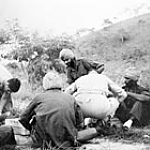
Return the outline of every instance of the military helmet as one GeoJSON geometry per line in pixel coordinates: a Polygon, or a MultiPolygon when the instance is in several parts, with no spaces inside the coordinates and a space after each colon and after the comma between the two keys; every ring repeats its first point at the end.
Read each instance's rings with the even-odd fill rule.
{"type": "Polygon", "coordinates": [[[57,73],[59,72],[53,71],[49,71],[43,78],[43,88],[46,90],[50,89],[59,88],[61,89],[63,84],[63,82],[61,76],[57,73]]]}
{"type": "Polygon", "coordinates": [[[59,57],[61,60],[70,59],[74,59],[75,57],[75,56],[72,50],[68,49],[62,49],[60,52],[59,57]]]}

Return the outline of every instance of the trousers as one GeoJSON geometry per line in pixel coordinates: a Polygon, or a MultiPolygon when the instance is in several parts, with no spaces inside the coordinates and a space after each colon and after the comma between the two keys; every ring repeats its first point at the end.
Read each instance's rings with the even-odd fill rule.
{"type": "Polygon", "coordinates": [[[13,130],[14,129],[10,126],[6,125],[2,125],[1,127],[0,125],[0,147],[7,145],[16,145],[16,142],[13,130]]]}

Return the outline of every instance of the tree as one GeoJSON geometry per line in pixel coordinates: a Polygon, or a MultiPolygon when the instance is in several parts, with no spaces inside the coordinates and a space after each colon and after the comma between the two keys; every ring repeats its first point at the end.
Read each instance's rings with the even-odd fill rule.
{"type": "Polygon", "coordinates": [[[64,67],[61,62],[56,59],[59,57],[59,52],[64,48],[75,48],[75,42],[73,37],[66,34],[62,34],[61,36],[51,37],[41,36],[37,31],[31,32],[28,31],[21,27],[17,19],[15,19],[11,21],[7,21],[5,28],[5,29],[1,30],[2,35],[4,35],[0,39],[2,44],[4,44],[6,40],[9,41],[8,45],[9,43],[12,47],[12,49],[7,55],[7,59],[13,59],[18,60],[19,63],[22,63],[24,61],[28,62],[27,73],[28,73],[29,81],[30,83],[35,84],[41,83],[42,78],[48,70],[53,69],[60,73],[64,72],[64,67]]]}

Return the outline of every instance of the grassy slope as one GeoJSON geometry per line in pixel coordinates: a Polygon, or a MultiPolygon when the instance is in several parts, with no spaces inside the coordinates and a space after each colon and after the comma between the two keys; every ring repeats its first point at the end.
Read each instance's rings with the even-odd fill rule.
{"type": "Polygon", "coordinates": [[[124,70],[130,66],[136,66],[141,73],[141,81],[144,86],[150,87],[150,64],[150,33],[149,29],[150,25],[150,14],[146,14],[140,16],[123,21],[116,24],[114,24],[101,30],[91,33],[90,34],[79,39],[77,44],[78,50],[78,52],[80,56],[84,56],[97,60],[104,62],[105,62],[106,68],[105,73],[112,77],[113,78],[118,82],[120,82],[121,77],[124,70]]]}
{"type": "MultiPolygon", "coordinates": [[[[113,25],[92,33],[79,39],[77,44],[78,48],[77,55],[81,56],[104,62],[106,67],[105,72],[103,72],[121,84],[121,80],[123,73],[125,69],[131,66],[135,66],[141,74],[141,84],[149,88],[150,90],[150,30],[150,13],[145,15],[139,16],[113,25]],[[126,37],[126,40],[122,41],[122,37],[126,37]]],[[[106,141],[102,141],[103,139],[95,138],[96,142],[92,141],[91,144],[85,145],[86,149],[93,149],[98,150],[101,146],[103,150],[104,149],[123,149],[121,150],[131,149],[135,150],[139,149],[149,149],[149,136],[145,139],[144,135],[149,133],[149,128],[145,134],[144,129],[139,129],[136,133],[136,137],[128,137],[125,143],[124,139],[116,139],[118,141],[110,143],[113,138],[107,139],[106,137],[106,141]],[[144,145],[143,143],[148,143],[148,145],[144,145]],[[141,143],[142,145],[136,144],[137,143],[141,143]]]]}
{"type": "MultiPolygon", "coordinates": [[[[90,34],[80,39],[78,45],[79,49],[78,50],[79,55],[84,56],[95,59],[100,61],[105,62],[106,68],[105,73],[107,74],[119,82],[122,74],[122,71],[126,68],[133,65],[138,66],[139,71],[142,71],[142,76],[143,74],[142,80],[148,81],[148,77],[150,76],[150,72],[147,71],[150,70],[149,62],[150,60],[149,42],[150,44],[150,34],[149,30],[150,22],[150,14],[140,16],[137,18],[135,18],[118,23],[99,31],[90,34]],[[122,37],[126,37],[127,40],[122,42],[122,37]],[[144,74],[149,74],[149,75],[144,78],[144,74]]],[[[123,150],[128,149],[146,149],[144,144],[138,146],[134,145],[126,145],[120,144],[117,140],[117,143],[113,143],[108,140],[103,142],[102,139],[97,138],[95,142],[93,140],[91,145],[88,145],[88,149],[114,149],[118,150],[122,148],[123,150]]],[[[34,95],[31,90],[28,86],[25,79],[23,81],[23,85],[19,92],[15,96],[15,100],[22,99],[21,104],[16,101],[15,105],[16,109],[18,106],[22,110],[28,102],[31,93],[34,95]]],[[[32,148],[27,148],[23,150],[28,150],[32,148]]],[[[139,143],[143,142],[142,139],[138,138],[142,141],[139,143]]],[[[150,132],[145,132],[148,133],[150,132]]]]}

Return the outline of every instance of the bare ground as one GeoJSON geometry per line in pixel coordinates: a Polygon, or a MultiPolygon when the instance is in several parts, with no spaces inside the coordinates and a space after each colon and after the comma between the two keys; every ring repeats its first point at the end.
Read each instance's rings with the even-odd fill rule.
{"type": "MultiPolygon", "coordinates": [[[[128,132],[121,134],[114,134],[106,136],[100,136],[88,141],[88,142],[83,144],[78,150],[150,150],[150,126],[146,126],[148,127],[140,128],[133,128],[128,132]]],[[[39,149],[33,149],[29,147],[16,147],[16,150],[41,150],[39,149]]],[[[75,150],[75,148],[69,148],[71,149],[66,149],[69,150],[75,150]]],[[[58,149],[54,149],[47,149],[49,150],[59,150],[59,147],[58,149]]],[[[2,149],[5,150],[9,150],[7,149],[2,149]]]]}
{"type": "Polygon", "coordinates": [[[130,144],[124,143],[117,141],[119,142],[114,142],[109,140],[103,139],[99,139],[96,144],[85,144],[85,145],[81,147],[81,150],[85,149],[88,150],[150,150],[150,145],[142,144],[138,143],[134,143],[130,144]]]}
{"type": "Polygon", "coordinates": [[[150,150],[150,127],[146,127],[144,128],[134,128],[128,132],[124,134],[120,135],[115,135],[100,137],[94,138],[96,139],[91,140],[87,143],[81,146],[80,150],[114,150],[150,150]]]}

